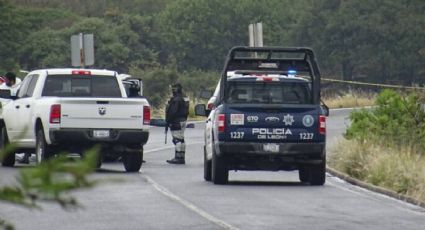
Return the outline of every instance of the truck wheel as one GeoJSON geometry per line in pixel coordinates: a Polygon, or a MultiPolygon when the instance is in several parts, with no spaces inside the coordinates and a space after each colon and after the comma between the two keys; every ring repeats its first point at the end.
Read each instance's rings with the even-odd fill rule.
{"type": "Polygon", "coordinates": [[[143,155],[143,153],[139,152],[132,152],[130,153],[125,153],[122,158],[123,164],[127,172],[135,172],[139,171],[142,165],[143,155]]]}
{"type": "Polygon", "coordinates": [[[13,167],[15,163],[15,153],[13,152],[6,152],[4,151],[8,145],[9,144],[8,135],[7,137],[6,127],[2,126],[0,133],[1,131],[0,138],[1,138],[0,143],[0,150],[4,154],[2,161],[2,166],[11,167],[13,167]]]}
{"type": "Polygon", "coordinates": [[[53,155],[51,149],[46,142],[44,133],[43,129],[38,129],[36,135],[36,146],[35,151],[37,162],[37,164],[39,164],[44,161],[48,160],[53,155]]]}
{"type": "Polygon", "coordinates": [[[305,166],[301,166],[299,169],[299,180],[303,183],[309,182],[309,171],[307,167],[305,166]]]}
{"type": "Polygon", "coordinates": [[[310,179],[310,185],[315,185],[315,186],[319,185],[320,186],[324,184],[325,183],[326,175],[326,159],[324,159],[323,162],[318,165],[312,165],[309,170],[310,172],[310,176],[309,181],[310,179]]]}
{"type": "Polygon", "coordinates": [[[95,167],[96,169],[100,169],[102,164],[102,155],[100,151],[97,155],[95,160],[96,160],[95,164],[96,163],[95,167]]]}
{"type": "Polygon", "coordinates": [[[216,155],[213,147],[212,160],[212,179],[215,185],[216,184],[227,184],[228,180],[228,172],[226,159],[224,156],[220,157],[216,155]]]}
{"type": "Polygon", "coordinates": [[[207,181],[211,181],[212,177],[211,172],[212,164],[211,160],[208,160],[206,155],[205,146],[204,147],[204,179],[207,181]]]}

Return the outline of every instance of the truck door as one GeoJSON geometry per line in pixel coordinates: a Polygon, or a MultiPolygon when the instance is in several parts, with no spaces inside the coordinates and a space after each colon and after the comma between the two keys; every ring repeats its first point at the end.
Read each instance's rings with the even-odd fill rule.
{"type": "Polygon", "coordinates": [[[34,106],[34,101],[33,94],[39,75],[32,75],[28,77],[28,84],[26,88],[19,92],[18,98],[16,101],[16,105],[19,106],[19,112],[17,115],[19,122],[17,126],[17,130],[21,130],[20,135],[23,135],[19,138],[22,142],[31,143],[35,143],[35,135],[33,127],[27,127],[27,125],[35,125],[34,114],[33,116],[34,106]]]}
{"type": "Polygon", "coordinates": [[[21,95],[25,93],[26,91],[30,82],[32,77],[31,76],[27,76],[21,84],[21,86],[19,90],[18,99],[12,101],[6,104],[3,110],[3,115],[6,125],[9,141],[14,142],[20,137],[24,134],[20,133],[23,132],[22,128],[22,123],[26,123],[25,122],[20,120],[19,116],[20,116],[21,111],[23,111],[22,106],[23,103],[19,97],[21,95]]]}

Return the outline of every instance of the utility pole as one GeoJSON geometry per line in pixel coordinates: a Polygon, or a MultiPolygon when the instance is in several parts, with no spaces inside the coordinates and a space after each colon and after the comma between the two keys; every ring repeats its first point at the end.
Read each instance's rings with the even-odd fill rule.
{"type": "Polygon", "coordinates": [[[249,25],[249,46],[252,47],[263,47],[263,27],[261,22],[257,23],[253,23],[249,25]]]}
{"type": "Polygon", "coordinates": [[[77,67],[85,68],[85,66],[93,65],[94,63],[94,39],[93,34],[86,34],[80,33],[77,35],[72,35],[71,38],[71,58],[72,66],[77,67]]]}

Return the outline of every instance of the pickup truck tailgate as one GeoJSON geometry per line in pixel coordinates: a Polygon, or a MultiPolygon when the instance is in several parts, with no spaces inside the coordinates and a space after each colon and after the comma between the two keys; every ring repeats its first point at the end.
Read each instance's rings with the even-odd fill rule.
{"type": "Polygon", "coordinates": [[[143,127],[143,103],[140,99],[118,98],[105,98],[101,99],[85,98],[66,98],[60,100],[61,110],[61,128],[109,128],[132,129],[138,129],[143,127]]]}

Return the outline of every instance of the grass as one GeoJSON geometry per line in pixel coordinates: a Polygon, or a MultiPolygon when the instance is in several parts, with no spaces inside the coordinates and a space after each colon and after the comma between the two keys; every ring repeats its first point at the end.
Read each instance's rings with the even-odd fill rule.
{"type": "Polygon", "coordinates": [[[425,202],[425,156],[416,150],[407,146],[397,147],[393,145],[384,146],[373,143],[360,143],[355,140],[348,140],[342,139],[332,150],[329,158],[328,165],[338,170],[363,181],[395,191],[398,193],[410,196],[418,200],[425,202]]]}
{"type": "Polygon", "coordinates": [[[322,99],[329,108],[346,108],[361,107],[370,106],[374,105],[375,101],[376,95],[371,93],[367,93],[355,91],[350,91],[340,95],[324,96],[322,99]]]}

